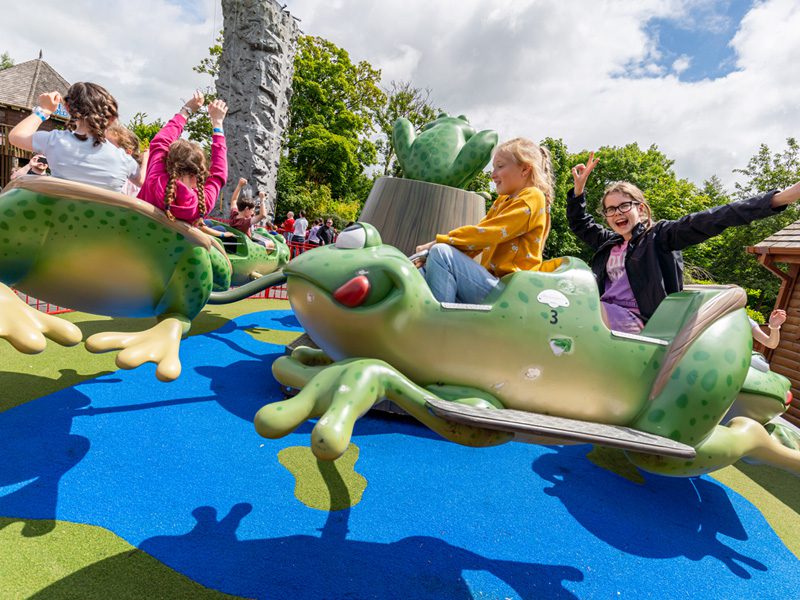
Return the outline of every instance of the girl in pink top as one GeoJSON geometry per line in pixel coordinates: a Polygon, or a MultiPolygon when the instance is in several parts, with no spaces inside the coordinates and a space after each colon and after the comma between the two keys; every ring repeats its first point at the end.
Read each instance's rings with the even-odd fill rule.
{"type": "Polygon", "coordinates": [[[213,128],[210,168],[207,168],[205,154],[198,144],[179,138],[189,116],[204,105],[204,96],[199,92],[195,92],[192,98],[181,109],[159,132],[150,143],[150,154],[146,177],[138,197],[162,209],[171,220],[179,219],[194,224],[201,224],[204,216],[212,210],[220,191],[227,179],[227,168],[226,145],[222,125],[228,109],[222,100],[215,100],[208,105],[208,112],[213,128]]]}

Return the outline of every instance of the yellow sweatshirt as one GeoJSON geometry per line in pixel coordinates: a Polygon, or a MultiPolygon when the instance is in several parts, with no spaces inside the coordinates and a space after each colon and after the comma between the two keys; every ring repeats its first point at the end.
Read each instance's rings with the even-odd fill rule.
{"type": "Polygon", "coordinates": [[[449,244],[473,257],[482,252],[481,265],[498,278],[520,270],[539,270],[542,263],[543,246],[550,229],[550,216],[544,195],[539,189],[532,187],[522,189],[516,196],[499,196],[493,204],[484,218],[475,226],[463,226],[443,235],[437,235],[436,242],[449,244]]]}

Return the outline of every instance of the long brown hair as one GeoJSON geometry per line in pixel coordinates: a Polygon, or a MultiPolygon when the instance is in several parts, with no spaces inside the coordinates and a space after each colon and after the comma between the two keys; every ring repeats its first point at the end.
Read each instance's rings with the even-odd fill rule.
{"type": "Polygon", "coordinates": [[[170,209],[175,196],[175,186],[177,179],[183,176],[197,176],[197,183],[198,207],[201,218],[206,214],[206,205],[204,195],[204,185],[207,174],[207,169],[205,155],[200,146],[187,140],[180,139],[171,144],[166,159],[166,170],[168,174],[168,181],[165,189],[164,204],[164,210],[170,220],[176,220],[170,209]]]}
{"type": "Polygon", "coordinates": [[[106,141],[106,131],[113,120],[118,119],[118,104],[112,95],[104,88],[97,84],[89,82],[79,82],[70,86],[64,99],[71,117],[66,127],[71,131],[75,131],[78,119],[84,119],[87,127],[94,140],[93,146],[98,146],[106,141]]]}
{"type": "Polygon", "coordinates": [[[605,209],[605,198],[612,193],[619,193],[629,198],[633,201],[638,203],[646,209],[646,220],[641,221],[648,230],[653,224],[652,215],[652,211],[642,191],[635,185],[626,181],[619,181],[612,183],[605,188],[601,203],[601,209],[605,209]]]}

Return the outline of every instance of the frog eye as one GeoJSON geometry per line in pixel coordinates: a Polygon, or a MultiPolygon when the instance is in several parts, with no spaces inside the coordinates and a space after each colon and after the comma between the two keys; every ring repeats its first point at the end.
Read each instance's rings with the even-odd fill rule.
{"type": "Polygon", "coordinates": [[[366,247],[367,236],[366,231],[360,224],[355,224],[343,230],[338,236],[335,243],[335,247],[341,249],[360,249],[366,247]]]}

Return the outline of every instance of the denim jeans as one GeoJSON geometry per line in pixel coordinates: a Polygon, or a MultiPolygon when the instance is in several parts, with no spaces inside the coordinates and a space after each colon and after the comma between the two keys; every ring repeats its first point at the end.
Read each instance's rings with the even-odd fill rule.
{"type": "Polygon", "coordinates": [[[454,247],[447,244],[436,244],[430,249],[425,266],[421,270],[435,298],[440,302],[454,302],[472,304],[479,304],[496,286],[499,280],[478,263],[454,247]]]}

